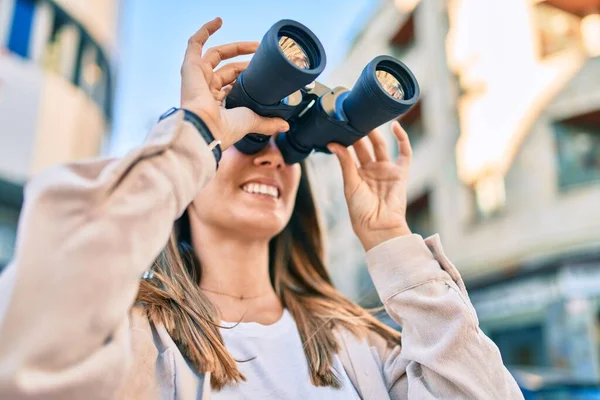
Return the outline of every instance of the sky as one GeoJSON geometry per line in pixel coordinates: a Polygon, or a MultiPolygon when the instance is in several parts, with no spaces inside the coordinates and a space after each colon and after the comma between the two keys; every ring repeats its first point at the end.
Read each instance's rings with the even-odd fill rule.
{"type": "Polygon", "coordinates": [[[260,41],[265,32],[276,22],[282,19],[293,19],[305,25],[315,33],[324,46],[327,56],[327,67],[321,77],[325,78],[342,60],[353,38],[376,8],[380,0],[290,0],[286,1],[268,0],[222,0],[218,1],[196,0],[122,0],[119,27],[119,46],[117,56],[117,72],[114,116],[112,125],[113,133],[108,152],[113,155],[121,155],[142,142],[148,130],[160,115],[170,107],[179,105],[180,69],[188,38],[207,21],[217,16],[223,19],[223,27],[207,42],[207,47],[234,41],[255,40],[260,41]]]}

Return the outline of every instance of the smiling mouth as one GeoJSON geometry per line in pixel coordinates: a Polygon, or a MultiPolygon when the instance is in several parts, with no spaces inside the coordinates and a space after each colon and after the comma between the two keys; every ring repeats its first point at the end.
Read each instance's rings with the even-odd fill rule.
{"type": "Polygon", "coordinates": [[[277,199],[280,197],[279,189],[277,187],[269,185],[256,183],[247,183],[243,185],[242,184],[241,188],[244,192],[257,195],[270,197],[277,199]]]}

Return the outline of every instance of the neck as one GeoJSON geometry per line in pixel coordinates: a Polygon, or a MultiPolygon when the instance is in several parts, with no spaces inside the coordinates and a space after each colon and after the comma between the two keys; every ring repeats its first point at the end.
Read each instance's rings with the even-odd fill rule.
{"type": "Polygon", "coordinates": [[[192,245],[202,267],[200,288],[221,312],[221,318],[227,321],[253,321],[268,324],[273,323],[281,316],[282,306],[271,284],[269,273],[269,239],[251,240],[236,235],[229,231],[214,228],[194,221],[194,217],[190,214],[190,222],[192,234],[192,245]]]}
{"type": "Polygon", "coordinates": [[[252,298],[273,290],[270,282],[268,264],[269,260],[268,251],[268,242],[262,241],[249,241],[234,237],[229,234],[211,229],[207,229],[203,226],[192,227],[193,247],[201,262],[202,270],[200,287],[228,294],[234,297],[252,298]]]}

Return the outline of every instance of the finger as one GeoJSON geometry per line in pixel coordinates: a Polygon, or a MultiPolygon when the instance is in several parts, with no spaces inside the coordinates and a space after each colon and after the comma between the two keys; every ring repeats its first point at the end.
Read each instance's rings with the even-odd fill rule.
{"type": "Polygon", "coordinates": [[[223,102],[231,90],[232,89],[232,85],[227,85],[220,89],[220,90],[216,97],[217,101],[222,102],[223,102]]]}
{"type": "Polygon", "coordinates": [[[215,68],[223,61],[240,55],[253,54],[256,50],[259,44],[258,42],[235,42],[213,47],[206,51],[203,59],[215,68]]]}
{"type": "Polygon", "coordinates": [[[222,67],[215,71],[215,75],[211,84],[213,84],[215,89],[221,89],[223,86],[231,84],[241,73],[241,72],[245,70],[249,63],[249,61],[244,61],[242,62],[236,62],[230,63],[222,67]]]}
{"type": "Polygon", "coordinates": [[[188,41],[188,46],[186,50],[185,57],[186,59],[190,57],[197,57],[199,58],[202,54],[202,50],[209,37],[217,31],[222,25],[222,19],[218,17],[203,25],[194,35],[192,35],[188,41]]]}
{"type": "Polygon", "coordinates": [[[396,120],[392,124],[392,131],[398,141],[399,155],[397,160],[397,164],[403,166],[409,166],[412,158],[412,150],[407,132],[406,132],[396,120]]]}
{"type": "Polygon", "coordinates": [[[262,117],[252,111],[246,107],[238,107],[228,110],[229,111],[236,114],[234,118],[238,118],[242,130],[246,132],[259,133],[267,135],[272,135],[281,132],[285,132],[289,130],[289,124],[284,120],[280,118],[262,117]]]}
{"type": "Polygon", "coordinates": [[[364,165],[373,162],[374,158],[372,154],[372,149],[368,137],[364,137],[359,140],[353,144],[353,147],[357,157],[360,165],[364,165]]]}
{"type": "Polygon", "coordinates": [[[272,135],[281,132],[287,132],[289,129],[289,124],[284,120],[280,118],[272,118],[259,116],[255,114],[254,124],[250,132],[262,133],[268,135],[272,135]]]}
{"type": "Polygon", "coordinates": [[[369,133],[368,137],[371,143],[373,148],[376,161],[390,161],[390,157],[387,150],[387,146],[385,140],[381,134],[378,130],[374,130],[369,133]]]}
{"type": "Polygon", "coordinates": [[[346,147],[337,143],[328,143],[327,148],[338,158],[342,172],[344,183],[344,188],[352,188],[359,182],[360,178],[358,172],[358,168],[351,154],[350,150],[346,147]]]}

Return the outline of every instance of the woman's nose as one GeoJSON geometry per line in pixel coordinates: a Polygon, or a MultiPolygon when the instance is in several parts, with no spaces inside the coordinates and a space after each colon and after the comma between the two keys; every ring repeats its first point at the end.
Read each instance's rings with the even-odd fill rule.
{"type": "Polygon", "coordinates": [[[261,152],[257,153],[254,159],[254,165],[259,166],[265,166],[272,167],[277,169],[281,169],[285,165],[282,154],[279,149],[275,143],[274,137],[271,137],[268,144],[261,152]]]}

